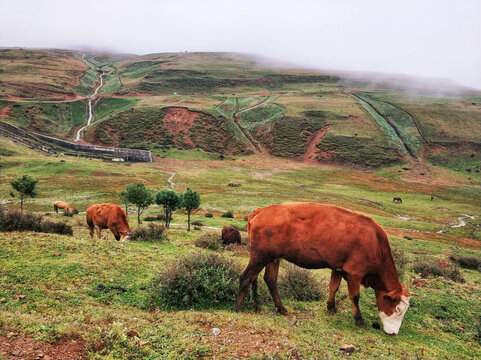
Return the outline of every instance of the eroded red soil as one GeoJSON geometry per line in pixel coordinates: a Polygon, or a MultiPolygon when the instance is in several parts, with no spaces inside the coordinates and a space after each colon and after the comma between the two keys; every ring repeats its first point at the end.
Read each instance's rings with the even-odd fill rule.
{"type": "Polygon", "coordinates": [[[13,105],[14,104],[10,104],[6,106],[2,109],[0,116],[0,118],[9,118],[8,113],[8,112],[13,105]]]}
{"type": "Polygon", "coordinates": [[[15,359],[34,360],[38,359],[45,360],[53,360],[57,359],[68,360],[80,360],[88,359],[86,350],[87,342],[79,336],[77,337],[63,337],[52,343],[35,340],[32,336],[14,335],[9,337],[2,335],[0,338],[0,354],[4,355],[6,359],[15,359]]]}
{"type": "Polygon", "coordinates": [[[316,145],[318,144],[327,133],[329,126],[330,125],[326,125],[323,129],[312,135],[308,142],[309,142],[309,144],[305,153],[303,156],[303,160],[306,162],[317,162],[316,155],[318,155],[319,150],[316,145]]]}

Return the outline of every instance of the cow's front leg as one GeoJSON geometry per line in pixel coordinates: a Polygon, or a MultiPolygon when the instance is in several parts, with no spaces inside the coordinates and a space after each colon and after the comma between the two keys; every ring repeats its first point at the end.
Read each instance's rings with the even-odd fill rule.
{"type": "Polygon", "coordinates": [[[361,278],[354,276],[349,276],[347,280],[349,297],[352,303],[352,307],[355,321],[357,326],[366,326],[365,322],[361,314],[359,306],[360,290],[361,278]]]}

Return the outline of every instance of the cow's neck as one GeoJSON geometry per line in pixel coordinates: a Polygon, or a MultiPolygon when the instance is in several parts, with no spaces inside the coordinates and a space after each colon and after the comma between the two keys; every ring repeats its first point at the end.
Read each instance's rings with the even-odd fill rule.
{"type": "Polygon", "coordinates": [[[378,280],[374,287],[375,292],[382,291],[390,292],[394,290],[403,289],[399,279],[398,273],[391,255],[389,251],[384,258],[384,260],[379,272],[378,273],[378,280]]]}

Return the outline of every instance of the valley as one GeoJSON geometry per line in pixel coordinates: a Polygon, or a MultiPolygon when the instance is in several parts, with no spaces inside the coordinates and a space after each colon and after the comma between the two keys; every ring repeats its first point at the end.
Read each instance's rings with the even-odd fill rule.
{"type": "MultiPolygon", "coordinates": [[[[381,358],[398,359],[481,358],[481,325],[479,302],[481,295],[481,269],[462,267],[454,258],[481,258],[481,93],[474,91],[438,93],[402,91],[394,86],[355,81],[336,75],[307,70],[266,67],[244,55],[223,53],[166,53],[141,56],[85,53],[63,50],[1,49],[0,54],[0,125],[1,205],[4,210],[19,210],[19,199],[10,186],[12,180],[26,174],[38,179],[37,196],[25,200],[24,208],[48,221],[62,222],[72,227],[73,235],[10,231],[0,233],[0,360],[18,350],[28,360],[39,356],[90,359],[318,359],[364,359],[381,358]],[[387,336],[375,326],[380,322],[373,289],[361,289],[360,306],[368,327],[355,326],[346,284],[343,280],[337,298],[338,313],[330,315],[326,309],[330,270],[309,270],[321,292],[317,300],[301,300],[284,288],[279,291],[290,314],[283,316],[272,310],[272,300],[261,273],[259,284],[261,307],[257,313],[249,296],[243,313],[234,313],[235,296],[221,302],[176,308],[153,302],[154,283],[159,277],[200,254],[223,257],[243,270],[250,259],[245,219],[257,208],[287,202],[314,202],[342,207],[373,218],[387,232],[401,281],[414,295],[398,336],[387,336]],[[110,202],[124,206],[119,195],[127,186],[141,182],[152,194],[168,189],[184,193],[189,187],[200,194],[201,206],[192,216],[193,231],[187,231],[187,214],[179,209],[174,212],[172,222],[163,239],[116,242],[110,230],[104,230],[102,239],[91,239],[84,217],[88,204],[110,202]],[[46,142],[33,133],[88,145],[150,151],[149,162],[119,161],[118,156],[100,156],[46,142]],[[219,238],[224,225],[239,228],[244,244],[231,247],[203,248],[198,245],[201,237],[219,238]],[[79,214],[64,216],[53,212],[52,202],[63,200],[78,208],[79,214]],[[338,349],[344,344],[354,344],[355,350],[350,356],[338,349]]],[[[152,223],[161,225],[162,206],[151,203],[142,215],[140,226],[132,204],[127,216],[133,232],[152,223]]],[[[284,260],[279,269],[284,285],[290,268],[284,260]]],[[[184,284],[177,284],[174,291],[184,291],[184,284]]],[[[211,293],[223,292],[212,285],[211,293]]]]}

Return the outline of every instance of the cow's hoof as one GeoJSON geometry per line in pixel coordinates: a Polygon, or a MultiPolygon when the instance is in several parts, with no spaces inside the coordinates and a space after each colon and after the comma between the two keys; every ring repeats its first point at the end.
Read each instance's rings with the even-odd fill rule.
{"type": "Polygon", "coordinates": [[[327,304],[327,309],[330,314],[334,314],[337,313],[337,307],[333,304],[327,304]]]}
{"type": "Polygon", "coordinates": [[[355,321],[356,325],[362,327],[366,327],[366,324],[363,318],[356,318],[355,321]]]}
{"type": "Polygon", "coordinates": [[[287,315],[288,312],[286,308],[284,307],[277,307],[273,310],[276,312],[277,312],[282,315],[287,315]]]}

